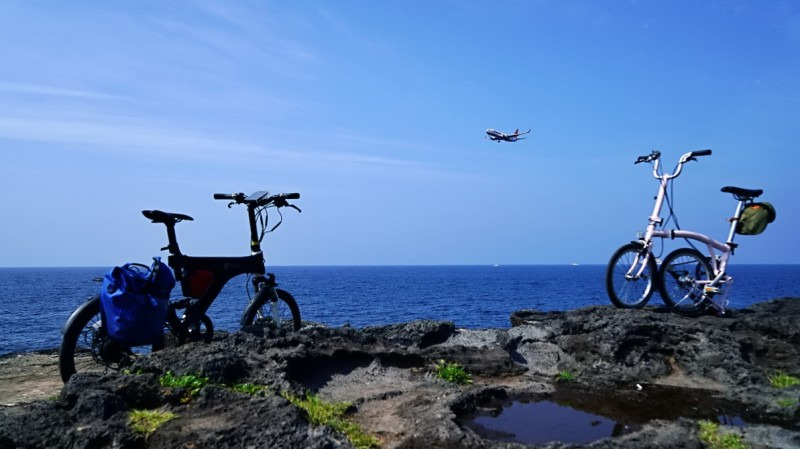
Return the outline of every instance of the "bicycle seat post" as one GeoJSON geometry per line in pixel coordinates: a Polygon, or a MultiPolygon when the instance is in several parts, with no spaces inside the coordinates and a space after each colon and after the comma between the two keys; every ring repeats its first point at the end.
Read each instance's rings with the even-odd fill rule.
{"type": "Polygon", "coordinates": [[[174,255],[178,256],[182,255],[178,245],[175,230],[176,223],[185,220],[191,221],[194,219],[188,215],[164,212],[159,210],[145,210],[141,213],[154,223],[161,223],[166,226],[168,239],[168,245],[161,250],[167,249],[170,255],[174,255]]]}
{"type": "Polygon", "coordinates": [[[181,251],[180,251],[176,236],[175,227],[175,222],[164,222],[167,229],[168,241],[168,245],[166,248],[170,255],[181,255],[181,251]]]}
{"type": "Polygon", "coordinates": [[[735,232],[742,212],[744,209],[746,202],[743,198],[738,198],[736,209],[733,217],[730,221],[730,228],[728,236],[726,242],[730,247],[735,247],[733,243],[736,232],[735,232]]]}

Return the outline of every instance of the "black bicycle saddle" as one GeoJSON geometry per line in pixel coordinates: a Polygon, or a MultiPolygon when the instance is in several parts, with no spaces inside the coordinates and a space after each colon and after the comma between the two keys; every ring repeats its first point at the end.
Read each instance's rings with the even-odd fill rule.
{"type": "Polygon", "coordinates": [[[749,189],[737,187],[730,186],[726,186],[721,189],[722,192],[729,193],[733,194],[735,197],[749,199],[756,198],[763,193],[763,189],[749,189]]]}
{"type": "Polygon", "coordinates": [[[184,220],[189,221],[193,221],[193,218],[187,215],[182,214],[165,212],[158,210],[145,210],[141,212],[146,218],[150,219],[153,223],[157,223],[174,224],[184,220]]]}

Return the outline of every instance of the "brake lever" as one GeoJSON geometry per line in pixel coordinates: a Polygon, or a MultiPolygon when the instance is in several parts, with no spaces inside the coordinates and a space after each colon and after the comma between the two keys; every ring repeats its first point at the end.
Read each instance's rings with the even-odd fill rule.
{"type": "Polygon", "coordinates": [[[287,206],[292,208],[298,211],[298,213],[302,213],[302,210],[298,207],[292,204],[288,204],[287,202],[287,206]]]}
{"type": "Polygon", "coordinates": [[[235,201],[231,201],[231,202],[227,204],[228,209],[229,208],[233,208],[231,207],[237,203],[235,201]]]}

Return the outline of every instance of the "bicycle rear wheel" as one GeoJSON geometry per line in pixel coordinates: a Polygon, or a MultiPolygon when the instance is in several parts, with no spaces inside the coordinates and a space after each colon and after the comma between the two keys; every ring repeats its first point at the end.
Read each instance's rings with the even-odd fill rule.
{"type": "Polygon", "coordinates": [[[657,273],[657,266],[653,257],[643,245],[635,243],[629,243],[619,248],[612,256],[606,269],[606,287],[609,298],[614,305],[619,308],[635,309],[643,307],[649,300],[654,291],[654,280],[657,273]],[[641,270],[641,274],[637,274],[641,270]]]}
{"type": "Polygon", "coordinates": [[[277,302],[270,297],[268,289],[262,289],[255,297],[245,310],[241,319],[240,324],[242,327],[246,326],[257,325],[288,331],[296,331],[300,329],[301,325],[301,319],[299,309],[293,297],[287,292],[281,289],[276,289],[277,297],[277,302]]]}
{"type": "Polygon", "coordinates": [[[102,374],[110,370],[119,370],[130,366],[140,354],[150,353],[151,345],[132,347],[116,342],[109,337],[105,326],[103,325],[99,295],[95,295],[77,309],[70,317],[64,327],[59,354],[59,369],[62,380],[66,383],[71,376],[79,372],[84,373],[93,372],[102,374]]]}
{"type": "Polygon", "coordinates": [[[709,301],[704,294],[704,286],[707,282],[701,284],[697,281],[709,281],[712,277],[712,270],[707,258],[699,251],[689,248],[681,248],[674,251],[667,256],[662,264],[659,274],[660,294],[667,305],[676,313],[686,316],[697,316],[705,312],[709,305],[709,301]]]}

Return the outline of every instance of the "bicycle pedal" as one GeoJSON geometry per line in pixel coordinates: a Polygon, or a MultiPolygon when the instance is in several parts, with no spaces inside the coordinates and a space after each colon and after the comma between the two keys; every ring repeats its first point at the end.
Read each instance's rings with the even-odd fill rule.
{"type": "Polygon", "coordinates": [[[716,294],[720,292],[720,289],[717,287],[709,286],[705,286],[704,289],[704,293],[707,294],[716,294]]]}

